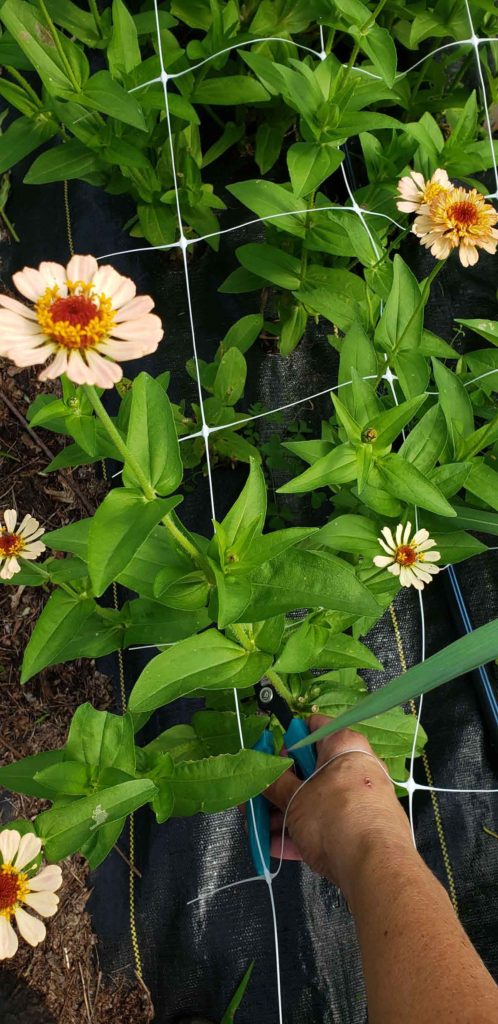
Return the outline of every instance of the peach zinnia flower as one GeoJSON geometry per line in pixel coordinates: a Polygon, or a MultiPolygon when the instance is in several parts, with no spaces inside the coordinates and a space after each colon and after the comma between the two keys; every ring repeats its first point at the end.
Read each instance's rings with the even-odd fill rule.
{"type": "Polygon", "coordinates": [[[452,185],[445,170],[438,168],[427,182],[420,172],[412,171],[398,181],[398,188],[401,198],[396,204],[399,211],[408,213],[413,212],[420,212],[421,207],[431,203],[443,193],[451,189],[452,185]]]}
{"type": "Polygon", "coordinates": [[[22,904],[34,910],[43,917],[53,916],[57,910],[59,899],[55,894],[62,884],[62,869],[56,865],[49,865],[33,875],[30,865],[39,856],[42,844],[40,838],[32,833],[27,833],[22,836],[17,830],[4,829],[0,834],[0,960],[14,956],[18,948],[18,938],[10,920],[14,917],[21,936],[32,946],[37,946],[46,937],[46,929],[44,923],[24,910],[22,904]]]}
{"type": "Polygon", "coordinates": [[[44,363],[54,357],[39,375],[39,380],[54,379],[65,373],[75,384],[90,384],[109,389],[124,375],[118,362],[133,359],[154,352],[163,336],[160,318],[151,312],[155,303],[150,296],[136,296],[136,286],[132,280],[120,274],[110,265],[99,266],[93,256],[74,255],[66,267],[53,262],[42,262],[38,269],[27,267],[13,275],[14,284],[20,293],[35,305],[31,308],[8,296],[0,297],[0,355],[11,359],[18,367],[44,363]]]}
{"type": "Polygon", "coordinates": [[[428,248],[437,259],[446,259],[454,248],[458,248],[460,261],[464,267],[475,265],[480,257],[477,249],[481,248],[494,256],[498,243],[498,231],[494,226],[498,221],[498,214],[493,206],[485,201],[484,197],[475,189],[468,191],[461,186],[440,194],[434,201],[420,211],[414,222],[412,230],[420,238],[421,244],[428,248]]]}
{"type": "Polygon", "coordinates": [[[414,586],[417,590],[422,590],[424,586],[432,581],[432,577],[439,572],[440,568],[432,563],[440,560],[440,552],[429,549],[434,548],[436,542],[430,538],[429,533],[425,528],[417,530],[410,541],[411,523],[407,521],[406,526],[398,524],[394,538],[390,527],[383,527],[381,531],[383,537],[378,537],[378,542],[387,554],[375,556],[373,562],[378,568],[386,568],[388,572],[399,577],[400,584],[404,587],[414,586]]]}
{"type": "Polygon", "coordinates": [[[10,579],[22,569],[17,559],[36,560],[46,549],[44,543],[39,539],[45,531],[31,515],[26,514],[16,531],[17,513],[14,509],[6,509],[3,515],[5,526],[0,526],[0,579],[10,579]]]}

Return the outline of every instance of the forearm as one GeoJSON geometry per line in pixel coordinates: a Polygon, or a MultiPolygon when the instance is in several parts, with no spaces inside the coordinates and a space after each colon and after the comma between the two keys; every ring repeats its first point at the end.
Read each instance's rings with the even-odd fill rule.
{"type": "Polygon", "coordinates": [[[370,1024],[464,1024],[486,1024],[498,1018],[498,989],[458,922],[446,893],[415,851],[403,843],[386,844],[376,841],[359,860],[347,895],[357,925],[367,991],[370,1024]]]}

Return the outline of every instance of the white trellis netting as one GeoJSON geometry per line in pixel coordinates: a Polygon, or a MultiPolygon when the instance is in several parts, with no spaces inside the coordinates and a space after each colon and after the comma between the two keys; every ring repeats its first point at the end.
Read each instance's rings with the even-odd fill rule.
{"type": "MultiPolygon", "coordinates": [[[[206,421],[198,359],[195,320],[192,300],[187,252],[190,247],[216,236],[221,236],[261,222],[277,220],[283,217],[311,212],[307,210],[283,212],[251,219],[241,224],[188,240],[184,233],[169,107],[168,90],[169,83],[194,71],[201,66],[232,50],[253,45],[259,42],[282,42],[321,60],[326,58],[322,26],[319,26],[321,45],[320,51],[285,38],[275,37],[256,38],[228,46],[189,68],[170,73],[166,69],[167,55],[163,53],[160,31],[158,1],[154,0],[158,53],[161,71],[159,76],[139,86],[134,91],[161,82],[164,90],[164,107],[168,130],[170,154],[173,171],[179,240],[160,246],[149,246],[105,254],[100,260],[133,253],[178,249],[182,252],[189,323],[197,380],[202,429],[180,440],[203,437],[204,442],[212,519],[216,519],[215,500],[209,446],[209,435],[221,429],[225,430],[233,424],[210,427],[206,421]]],[[[473,47],[485,114],[485,122],[491,150],[495,190],[487,195],[487,199],[498,200],[498,169],[479,48],[489,43],[498,42],[498,38],[481,38],[476,35],[468,0],[464,0],[469,28],[469,37],[440,46],[398,76],[402,77],[439,52],[456,47],[473,47]]],[[[283,999],[280,970],[279,940],[275,902],[272,884],[280,870],[281,860],[275,873],[266,872],[263,878],[240,879],[196,897],[192,903],[221,891],[249,881],[264,881],[268,888],[273,924],[276,978],[276,1002],[279,1024],[283,1022],[283,999]]],[[[405,783],[391,780],[406,790],[409,800],[409,814],[414,844],[413,796],[417,790],[441,793],[497,793],[498,789],[491,790],[435,787],[416,782],[414,776],[414,761],[423,703],[421,696],[410,760],[409,777],[405,783]]],[[[349,207],[330,205],[315,208],[313,212],[327,211],[357,216],[366,232],[375,255],[380,255],[367,221],[368,217],[381,217],[400,227],[396,221],[384,214],[367,210],[357,204],[343,164],[341,167],[345,186],[351,203],[349,207]]],[[[293,407],[334,391],[351,383],[347,381],[327,388],[319,392],[256,415],[237,420],[237,426],[293,407]]],[[[421,636],[420,660],[425,660],[425,618],[422,592],[418,592],[421,636]]],[[[388,385],[396,403],[395,378],[388,365],[383,378],[388,385]]],[[[234,696],[241,746],[244,742],[237,693],[234,689],[234,696]]],[[[377,79],[381,77],[365,69],[353,68],[355,72],[377,79]]],[[[467,382],[467,386],[497,371],[490,370],[467,382]]],[[[254,815],[252,801],[249,810],[254,815]]]]}

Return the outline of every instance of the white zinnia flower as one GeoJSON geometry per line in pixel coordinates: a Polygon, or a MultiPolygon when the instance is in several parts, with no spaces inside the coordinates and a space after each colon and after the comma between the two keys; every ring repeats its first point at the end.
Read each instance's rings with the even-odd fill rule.
{"type": "Polygon", "coordinates": [[[119,362],[147,355],[155,351],[164,334],[159,316],[151,313],[155,303],[150,296],[137,296],[134,281],[120,274],[110,265],[99,266],[93,256],[74,255],[66,267],[54,262],[42,262],[38,269],[27,267],[13,275],[13,282],[20,293],[34,304],[34,309],[4,294],[0,297],[0,355],[9,358],[18,366],[31,366],[52,360],[39,375],[39,380],[54,379],[64,374],[76,384],[89,384],[108,389],[122,378],[123,372],[119,362]]]}
{"type": "Polygon", "coordinates": [[[400,584],[404,587],[414,586],[417,590],[422,590],[424,586],[432,581],[432,577],[440,571],[440,567],[433,564],[441,558],[440,552],[432,550],[437,542],[430,538],[429,533],[426,529],[418,529],[410,541],[411,523],[407,521],[406,526],[399,524],[396,528],[395,538],[389,526],[383,527],[381,531],[383,538],[378,537],[378,542],[387,554],[374,556],[373,562],[376,566],[387,569],[392,574],[399,577],[400,584]]]}
{"type": "Polygon", "coordinates": [[[26,514],[16,531],[17,513],[14,509],[6,509],[3,515],[5,526],[0,525],[0,579],[9,579],[22,569],[17,558],[36,560],[46,549],[44,543],[39,540],[45,531],[31,515],[26,514]]]}
{"type": "Polygon", "coordinates": [[[445,170],[438,168],[427,182],[420,172],[412,171],[398,181],[398,190],[401,197],[396,203],[398,210],[408,213],[413,212],[419,212],[421,207],[431,203],[442,193],[451,189],[452,185],[445,170]]]}
{"type": "Polygon", "coordinates": [[[26,833],[22,837],[18,831],[5,829],[0,834],[0,960],[14,956],[18,948],[18,938],[10,919],[14,917],[21,936],[34,947],[44,940],[47,932],[44,923],[24,910],[22,903],[44,917],[54,916],[60,899],[54,893],[62,884],[62,869],[56,865],[48,865],[31,877],[29,866],[40,853],[42,844],[40,838],[32,833],[26,833]]]}

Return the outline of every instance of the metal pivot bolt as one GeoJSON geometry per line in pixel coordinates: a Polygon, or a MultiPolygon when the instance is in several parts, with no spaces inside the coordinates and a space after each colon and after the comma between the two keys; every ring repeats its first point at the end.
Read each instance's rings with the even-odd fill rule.
{"type": "Polygon", "coordinates": [[[265,685],[267,686],[262,686],[259,692],[259,701],[263,704],[269,704],[273,701],[274,694],[271,686],[265,685]]]}

